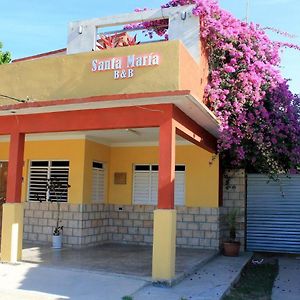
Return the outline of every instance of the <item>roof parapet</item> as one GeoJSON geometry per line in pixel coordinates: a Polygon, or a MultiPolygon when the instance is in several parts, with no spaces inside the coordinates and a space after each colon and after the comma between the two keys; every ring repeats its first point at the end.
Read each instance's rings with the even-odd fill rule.
{"type": "Polygon", "coordinates": [[[185,6],[168,8],[162,8],[153,10],[149,10],[100,18],[71,22],[69,25],[68,35],[67,54],[74,54],[84,52],[96,51],[97,30],[98,28],[109,27],[156,20],[168,19],[169,21],[168,35],[170,40],[181,40],[194,59],[199,63],[200,59],[199,41],[200,39],[200,22],[198,17],[194,16],[192,12],[194,5],[189,5],[185,6]]]}

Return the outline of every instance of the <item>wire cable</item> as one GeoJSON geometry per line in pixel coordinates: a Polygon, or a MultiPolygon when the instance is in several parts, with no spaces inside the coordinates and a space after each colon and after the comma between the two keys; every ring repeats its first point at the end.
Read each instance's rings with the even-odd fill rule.
{"type": "Polygon", "coordinates": [[[0,93],[0,97],[8,99],[13,100],[20,103],[25,103],[29,100],[27,98],[27,100],[15,98],[15,97],[5,95],[1,94],[0,93]]]}

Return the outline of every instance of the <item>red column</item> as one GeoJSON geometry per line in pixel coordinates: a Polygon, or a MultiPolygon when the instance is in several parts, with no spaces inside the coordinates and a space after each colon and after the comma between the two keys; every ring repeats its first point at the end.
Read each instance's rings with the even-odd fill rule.
{"type": "Polygon", "coordinates": [[[21,202],[22,175],[23,163],[24,148],[25,138],[25,134],[17,132],[11,134],[10,138],[9,159],[8,166],[7,189],[7,193],[6,202],[11,203],[17,203],[21,202]]]}
{"type": "Polygon", "coordinates": [[[158,209],[174,209],[174,191],[175,169],[175,135],[176,135],[174,122],[171,118],[170,120],[168,120],[160,126],[159,145],[159,171],[158,194],[158,209]]]}

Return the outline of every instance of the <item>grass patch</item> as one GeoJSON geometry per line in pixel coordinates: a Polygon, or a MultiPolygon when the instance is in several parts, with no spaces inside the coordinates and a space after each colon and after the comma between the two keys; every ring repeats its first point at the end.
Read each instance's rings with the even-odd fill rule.
{"type": "Polygon", "coordinates": [[[130,296],[126,296],[122,297],[122,300],[132,300],[134,299],[130,296]]]}
{"type": "Polygon", "coordinates": [[[274,258],[264,257],[264,262],[261,264],[254,264],[250,261],[245,267],[242,272],[240,279],[227,296],[224,297],[224,300],[271,300],[272,289],[274,281],[278,273],[278,261],[274,258]]]}

